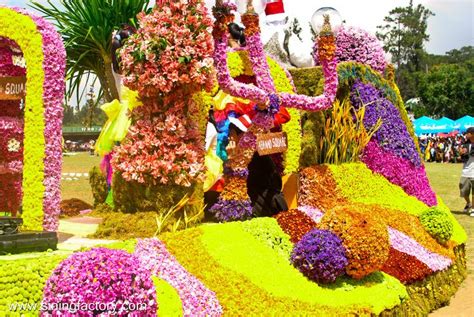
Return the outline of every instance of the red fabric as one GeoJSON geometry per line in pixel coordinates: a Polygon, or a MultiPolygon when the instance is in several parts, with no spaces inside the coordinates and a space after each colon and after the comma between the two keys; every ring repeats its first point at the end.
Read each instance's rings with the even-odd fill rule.
{"type": "Polygon", "coordinates": [[[280,126],[290,121],[291,117],[286,108],[284,107],[280,107],[279,111],[276,115],[275,113],[274,121],[274,125],[276,126],[280,126]]]}
{"type": "Polygon", "coordinates": [[[270,15],[277,14],[285,13],[284,7],[283,0],[279,0],[274,2],[269,2],[266,4],[265,13],[266,15],[270,15]]]}
{"type": "Polygon", "coordinates": [[[209,190],[209,191],[222,192],[225,184],[225,182],[224,178],[220,178],[209,190]]]}

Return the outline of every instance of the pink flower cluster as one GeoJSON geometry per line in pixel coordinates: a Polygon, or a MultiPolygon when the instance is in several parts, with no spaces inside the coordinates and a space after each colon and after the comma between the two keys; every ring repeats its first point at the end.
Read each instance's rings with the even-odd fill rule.
{"type": "Polygon", "coordinates": [[[274,93],[276,92],[274,83],[270,73],[270,69],[267,60],[259,32],[250,35],[246,39],[248,50],[249,57],[252,63],[252,69],[256,80],[257,86],[264,90],[265,92],[270,93],[274,93]]]}
{"type": "Polygon", "coordinates": [[[60,203],[61,199],[60,186],[62,162],[62,127],[63,109],[62,105],[64,100],[65,82],[66,52],[61,37],[52,24],[40,17],[33,15],[22,9],[16,9],[20,13],[26,15],[32,18],[43,38],[43,68],[45,75],[43,86],[43,92],[45,131],[44,130],[45,142],[44,177],[43,183],[45,187],[45,194],[43,202],[44,219],[43,224],[44,229],[48,231],[56,231],[59,224],[60,203]]]}
{"type": "MultiPolygon", "coordinates": [[[[385,69],[387,62],[385,58],[385,53],[381,44],[376,37],[362,29],[355,27],[342,25],[342,26],[335,30],[336,36],[336,58],[337,62],[352,61],[371,66],[375,70],[382,73],[385,69]]],[[[320,65],[318,58],[317,49],[317,45],[315,45],[313,55],[316,65],[320,65]]]]}
{"type": "Polygon", "coordinates": [[[361,160],[374,172],[382,175],[390,182],[401,187],[407,194],[415,197],[426,204],[431,207],[437,205],[437,200],[436,195],[431,188],[423,164],[417,167],[411,162],[406,159],[396,156],[391,152],[383,149],[378,145],[377,141],[371,140],[364,150],[361,160]]]}
{"type": "Polygon", "coordinates": [[[266,103],[268,100],[268,94],[262,89],[253,85],[249,85],[241,83],[231,77],[227,62],[227,46],[229,35],[225,32],[221,38],[215,38],[214,64],[217,72],[217,77],[220,88],[230,95],[250,100],[259,103],[266,103]]]}
{"type": "Polygon", "coordinates": [[[205,287],[199,280],[188,272],[179,263],[167,250],[164,244],[160,240],[156,239],[140,239],[137,244],[134,252],[141,262],[142,267],[146,268],[151,273],[166,281],[177,290],[182,302],[184,316],[222,316],[223,310],[214,292],[205,287]]]}
{"type": "Polygon", "coordinates": [[[168,93],[180,88],[193,86],[195,90],[200,90],[202,85],[211,90],[213,82],[213,63],[212,59],[213,45],[212,37],[210,33],[212,22],[202,1],[198,0],[183,0],[181,1],[169,1],[162,5],[156,5],[151,14],[142,13],[138,16],[140,27],[137,34],[129,38],[121,52],[121,66],[124,76],[124,84],[131,89],[138,91],[141,97],[155,97],[164,93],[168,93]]]}
{"type": "Polygon", "coordinates": [[[155,184],[174,184],[189,187],[196,180],[203,181],[205,175],[204,158],[204,149],[196,122],[194,122],[181,111],[169,111],[168,113],[156,114],[152,116],[143,116],[130,128],[127,136],[120,146],[115,148],[112,161],[113,170],[121,173],[124,179],[141,183],[155,184]]]}
{"type": "Polygon", "coordinates": [[[445,269],[449,267],[452,263],[451,259],[445,257],[429,251],[419,244],[414,240],[408,236],[401,232],[390,227],[388,227],[389,237],[390,241],[390,245],[395,249],[399,251],[410,255],[416,257],[420,261],[427,265],[431,270],[436,271],[440,271],[445,269]]]}
{"type": "Polygon", "coordinates": [[[61,304],[76,305],[89,305],[88,307],[98,308],[91,311],[81,310],[76,312],[54,311],[42,311],[41,316],[111,316],[156,316],[157,308],[156,291],[149,271],[142,267],[137,257],[122,250],[114,250],[103,248],[96,248],[88,251],[75,253],[59,264],[48,279],[44,288],[43,302],[51,307],[61,304]]]}
{"type": "Polygon", "coordinates": [[[309,217],[316,223],[320,223],[321,220],[324,215],[324,214],[319,208],[310,206],[308,205],[302,205],[304,206],[299,206],[297,209],[305,214],[309,217]]]}
{"type": "MultiPolygon", "coordinates": [[[[231,95],[254,101],[254,102],[264,104],[269,103],[269,95],[274,93],[275,89],[273,81],[270,75],[268,66],[262,43],[258,32],[249,36],[247,40],[247,48],[254,73],[256,77],[258,87],[252,85],[240,83],[231,77],[227,62],[227,46],[229,35],[225,32],[221,36],[215,38],[214,62],[217,72],[217,77],[219,85],[225,92],[231,95]]],[[[325,77],[324,94],[317,97],[311,97],[303,95],[284,93],[276,94],[280,100],[280,106],[294,108],[311,111],[317,111],[324,110],[332,106],[335,99],[338,85],[337,62],[335,59],[323,64],[323,70],[325,77]]],[[[216,24],[215,28],[221,27],[216,24]]]]}

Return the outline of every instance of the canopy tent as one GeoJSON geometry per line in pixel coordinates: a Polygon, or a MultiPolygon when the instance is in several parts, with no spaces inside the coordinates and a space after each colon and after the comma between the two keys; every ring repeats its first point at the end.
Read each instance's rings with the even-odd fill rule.
{"type": "Polygon", "coordinates": [[[469,127],[474,127],[474,117],[467,115],[455,121],[455,125],[459,127],[455,128],[457,129],[462,133],[466,131],[469,127]]]}
{"type": "Polygon", "coordinates": [[[435,120],[438,128],[440,131],[438,132],[447,133],[451,132],[456,129],[455,125],[455,121],[446,117],[442,117],[441,119],[435,120]]]}
{"type": "Polygon", "coordinates": [[[420,136],[426,134],[450,134],[448,135],[457,134],[458,132],[462,133],[466,131],[469,126],[474,126],[474,117],[473,117],[467,115],[455,121],[454,121],[446,117],[441,118],[437,120],[432,119],[428,117],[424,116],[417,119],[413,122],[415,130],[416,135],[420,136]]]}
{"type": "Polygon", "coordinates": [[[416,135],[431,134],[435,134],[443,131],[440,130],[437,124],[437,121],[428,117],[424,116],[417,119],[413,122],[415,130],[416,135]]]}

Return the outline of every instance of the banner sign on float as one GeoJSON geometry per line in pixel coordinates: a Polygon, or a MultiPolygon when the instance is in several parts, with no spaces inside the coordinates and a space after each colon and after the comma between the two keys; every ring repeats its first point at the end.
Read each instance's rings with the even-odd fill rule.
{"type": "Polygon", "coordinates": [[[268,155],[273,154],[285,152],[288,148],[288,141],[286,132],[279,132],[275,133],[271,133],[261,134],[257,135],[257,150],[260,156],[268,155]]]}
{"type": "Polygon", "coordinates": [[[26,76],[8,76],[6,77],[0,77],[0,100],[20,100],[25,98],[26,94],[26,76]]]}

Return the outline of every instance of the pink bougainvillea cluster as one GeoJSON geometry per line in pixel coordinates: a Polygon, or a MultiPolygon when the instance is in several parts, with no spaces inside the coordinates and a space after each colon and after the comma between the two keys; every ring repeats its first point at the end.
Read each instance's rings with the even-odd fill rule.
{"type": "Polygon", "coordinates": [[[88,251],[75,253],[59,264],[47,281],[44,289],[43,302],[46,307],[55,308],[42,311],[41,316],[156,316],[157,306],[156,291],[149,271],[141,266],[137,257],[122,250],[114,250],[103,248],[96,248],[88,251]],[[82,305],[78,311],[63,311],[58,307],[73,308],[77,305],[82,305]]]}
{"type": "Polygon", "coordinates": [[[29,16],[37,24],[37,30],[41,33],[43,42],[43,69],[44,73],[43,94],[45,130],[44,132],[45,142],[44,177],[43,182],[45,189],[43,204],[44,219],[43,224],[44,229],[50,231],[56,231],[59,224],[60,201],[61,201],[60,187],[62,156],[62,125],[63,109],[62,105],[64,96],[65,84],[66,52],[61,37],[52,24],[40,17],[31,14],[27,11],[22,9],[17,9],[19,13],[29,16]]]}
{"type": "Polygon", "coordinates": [[[376,141],[371,140],[364,150],[361,160],[373,171],[384,176],[390,182],[403,188],[406,193],[415,197],[429,206],[437,206],[437,201],[436,195],[433,190],[432,190],[427,177],[424,165],[416,166],[413,163],[406,159],[395,155],[379,146],[376,141]]]}
{"type": "Polygon", "coordinates": [[[183,306],[184,316],[222,316],[223,310],[214,292],[210,290],[200,281],[186,270],[166,248],[164,243],[155,238],[153,239],[147,239],[139,240],[136,246],[135,254],[140,261],[143,268],[162,279],[166,281],[177,290],[183,306]]]}
{"type": "Polygon", "coordinates": [[[116,148],[112,162],[113,169],[122,174],[124,180],[150,184],[171,184],[190,186],[197,181],[202,181],[204,177],[204,146],[196,118],[202,111],[193,99],[193,94],[204,88],[210,89],[213,83],[214,73],[212,62],[213,44],[210,31],[212,22],[202,1],[198,0],[168,1],[154,8],[150,15],[140,14],[139,19],[140,27],[137,34],[131,37],[126,43],[121,53],[125,86],[137,90],[144,105],[133,111],[132,116],[134,121],[129,133],[120,146],[116,148]]]}
{"type": "MultiPolygon", "coordinates": [[[[381,44],[375,36],[362,29],[355,27],[342,25],[335,31],[336,35],[336,58],[337,62],[350,61],[354,61],[363,64],[368,65],[377,71],[383,73],[387,64],[385,57],[385,53],[381,44]]],[[[320,65],[322,63],[318,59],[318,48],[315,44],[313,55],[316,65],[320,65]]]]}

